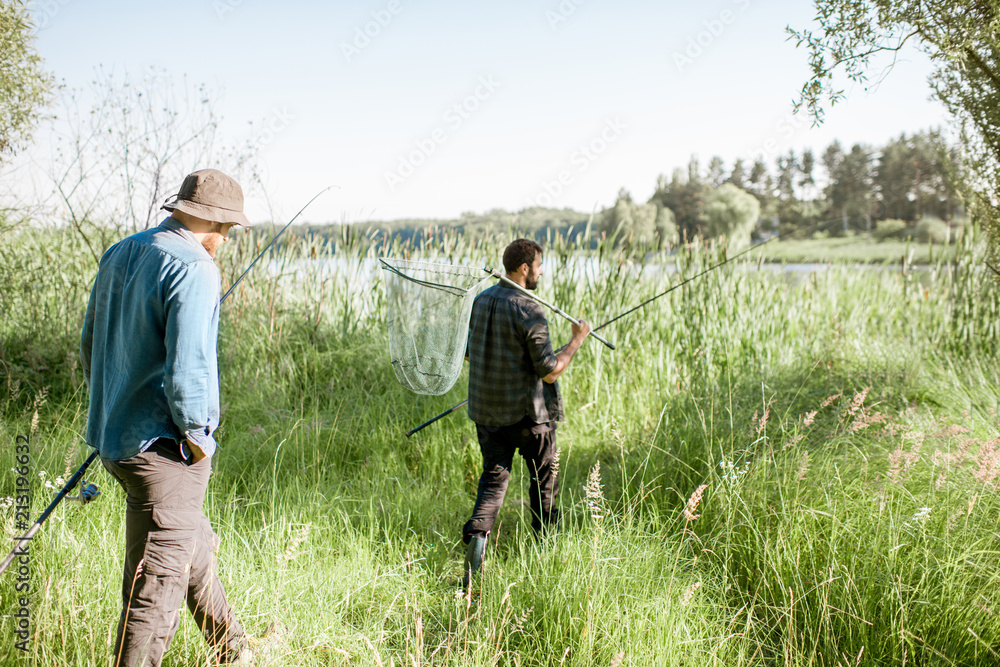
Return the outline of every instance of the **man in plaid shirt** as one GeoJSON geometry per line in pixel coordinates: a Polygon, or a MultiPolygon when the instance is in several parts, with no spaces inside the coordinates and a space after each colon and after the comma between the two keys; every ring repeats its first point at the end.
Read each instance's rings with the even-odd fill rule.
{"type": "MultiPolygon", "coordinates": [[[[469,375],[469,416],[476,423],[478,440],[483,457],[483,470],[472,515],[463,528],[463,540],[468,546],[465,562],[464,584],[468,586],[481,565],[488,536],[497,518],[507,487],[515,450],[519,450],[529,468],[532,527],[537,531],[557,520],[559,511],[553,507],[558,485],[554,465],[557,452],[555,438],[556,422],[563,419],[562,400],[556,380],[566,368],[590,331],[590,327],[584,320],[572,327],[572,340],[556,354],[549,339],[548,324],[542,306],[518,290],[501,282],[484,291],[476,298],[471,317],[468,345],[469,375]]],[[[528,239],[517,239],[504,250],[503,262],[508,278],[529,290],[534,290],[542,273],[542,246],[528,239]]]]}

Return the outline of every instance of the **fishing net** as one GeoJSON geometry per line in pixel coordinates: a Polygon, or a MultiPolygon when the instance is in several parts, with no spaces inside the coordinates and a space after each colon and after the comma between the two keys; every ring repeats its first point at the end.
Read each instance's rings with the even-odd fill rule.
{"type": "Polygon", "coordinates": [[[462,369],[473,302],[481,287],[491,278],[481,270],[451,265],[393,259],[381,259],[385,271],[390,359],[396,376],[402,385],[419,394],[438,395],[445,393],[454,385],[462,369]]]}

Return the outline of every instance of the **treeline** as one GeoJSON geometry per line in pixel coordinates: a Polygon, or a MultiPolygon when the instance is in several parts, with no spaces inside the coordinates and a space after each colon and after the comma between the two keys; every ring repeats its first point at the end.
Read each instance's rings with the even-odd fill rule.
{"type": "Polygon", "coordinates": [[[737,247],[755,238],[774,236],[801,238],[806,234],[840,236],[866,232],[876,238],[909,237],[940,242],[947,240],[950,228],[963,220],[961,155],[936,129],[908,135],[904,133],[879,147],[856,143],[848,149],[835,140],[818,157],[811,149],[791,150],[770,162],[761,157],[751,161],[738,159],[730,165],[715,156],[704,166],[693,156],[686,167],[658,177],[653,195],[645,202],[636,201],[622,188],[613,205],[591,215],[569,209],[529,208],[514,212],[496,208],[481,214],[466,212],[457,219],[408,219],[308,227],[309,231],[347,239],[359,235],[419,244],[439,234],[459,232],[471,236],[516,233],[544,240],[559,236],[574,236],[590,226],[595,239],[602,234],[639,247],[658,247],[725,235],[737,247]]]}
{"type": "Polygon", "coordinates": [[[589,221],[596,237],[601,214],[592,215],[567,208],[559,209],[533,207],[514,212],[496,208],[481,214],[466,212],[456,219],[400,219],[388,221],[372,221],[346,224],[306,225],[301,230],[347,241],[359,236],[365,236],[376,242],[391,238],[398,242],[416,245],[438,238],[445,233],[458,233],[476,238],[496,234],[514,233],[543,241],[556,236],[569,237],[585,231],[589,221]]]}
{"type": "Polygon", "coordinates": [[[666,243],[727,234],[734,240],[776,233],[785,236],[821,228],[821,233],[838,236],[865,231],[883,239],[890,236],[929,236],[940,242],[951,223],[963,219],[961,158],[957,149],[949,145],[937,129],[900,136],[879,147],[856,143],[847,150],[836,140],[817,157],[811,149],[791,150],[769,163],[760,157],[751,163],[738,158],[729,168],[720,157],[713,157],[704,170],[696,157],[692,157],[686,169],[675,169],[669,178],[661,174],[652,197],[643,204],[635,203],[626,191],[620,191],[616,205],[602,213],[602,230],[625,238],[666,243]]]}

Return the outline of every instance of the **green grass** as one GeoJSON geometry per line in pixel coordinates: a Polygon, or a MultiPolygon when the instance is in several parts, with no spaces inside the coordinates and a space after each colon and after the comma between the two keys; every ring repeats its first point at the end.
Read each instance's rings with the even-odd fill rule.
{"type": "Polygon", "coordinates": [[[889,240],[879,241],[867,238],[864,234],[849,237],[799,240],[778,240],[761,249],[760,254],[769,262],[802,263],[855,263],[878,264],[913,264],[928,265],[940,260],[954,261],[956,254],[954,245],[929,244],[912,241],[889,240]]]}
{"type": "MultiPolygon", "coordinates": [[[[537,542],[530,533],[526,470],[516,469],[482,578],[471,594],[457,595],[462,555],[460,528],[472,507],[480,463],[473,427],[461,410],[408,439],[402,433],[465,398],[465,378],[444,397],[413,396],[397,384],[388,361],[383,295],[371,248],[299,238],[285,242],[268,272],[259,267],[224,306],[220,337],[223,417],[206,510],[222,540],[218,567],[236,610],[252,634],[278,619],[290,632],[272,656],[276,665],[994,665],[1000,652],[998,449],[1000,294],[986,274],[962,268],[979,262],[974,237],[959,244],[960,268],[937,264],[923,276],[842,266],[796,278],[738,263],[713,272],[604,330],[618,351],[587,343],[561,380],[568,419],[559,429],[562,530],[537,542]],[[343,258],[337,272],[322,272],[316,259],[343,258]],[[700,505],[684,517],[691,494],[707,483],[700,505]]],[[[94,264],[70,236],[22,237],[4,249],[11,271],[0,289],[6,319],[0,325],[0,470],[11,469],[15,434],[32,432],[33,474],[66,475],[83,461],[86,393],[72,359],[94,264]]],[[[124,498],[103,470],[94,471],[104,495],[85,507],[63,502],[34,546],[32,612],[35,632],[27,659],[15,652],[12,619],[0,619],[0,664],[106,665],[119,604],[124,498]]],[[[591,254],[603,263],[571,279],[581,251],[554,239],[539,293],[599,324],[678,279],[602,247],[591,254]]],[[[475,264],[494,262],[506,239],[479,244],[448,236],[432,248],[393,247],[388,253],[475,264]]],[[[165,665],[202,665],[209,653],[190,618],[184,618],[165,665]]],[[[261,239],[246,237],[220,260],[227,283],[251,260],[261,239]]],[[[685,277],[718,260],[717,249],[687,250],[673,257],[685,277]]],[[[8,615],[17,608],[9,572],[0,584],[0,604],[8,615]]],[[[44,508],[49,491],[37,484],[32,515],[44,508]]],[[[567,340],[570,327],[552,318],[554,340],[567,340]]],[[[13,475],[0,475],[0,495],[12,495],[13,475]]],[[[1,509],[6,534],[14,535],[12,510],[1,509]]]]}

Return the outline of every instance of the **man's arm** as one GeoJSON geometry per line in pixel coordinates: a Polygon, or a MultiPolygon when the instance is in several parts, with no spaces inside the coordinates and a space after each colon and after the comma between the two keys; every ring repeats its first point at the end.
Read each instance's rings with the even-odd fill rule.
{"type": "Polygon", "coordinates": [[[218,316],[220,284],[218,272],[213,263],[200,261],[185,266],[178,274],[166,293],[166,305],[164,389],[174,422],[185,437],[195,462],[215,453],[215,443],[212,433],[218,425],[210,420],[210,390],[217,352],[217,339],[213,325],[218,316]]]}
{"type": "Polygon", "coordinates": [[[543,378],[543,381],[550,384],[554,383],[570,363],[573,357],[591,331],[590,325],[585,320],[580,320],[580,325],[572,324],[572,340],[556,355],[557,363],[555,369],[543,378]]]}

